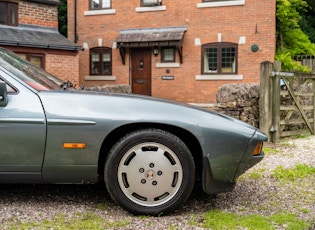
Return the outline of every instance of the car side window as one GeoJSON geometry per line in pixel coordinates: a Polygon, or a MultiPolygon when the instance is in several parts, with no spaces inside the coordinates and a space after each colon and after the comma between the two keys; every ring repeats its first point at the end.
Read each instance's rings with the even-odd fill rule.
{"type": "Polygon", "coordinates": [[[6,85],[8,94],[13,94],[17,93],[17,91],[9,85],[7,83],[6,85]]]}
{"type": "Polygon", "coordinates": [[[16,94],[17,92],[17,90],[16,90],[5,81],[1,78],[0,77],[0,81],[6,82],[7,93],[10,94],[16,94]]]}

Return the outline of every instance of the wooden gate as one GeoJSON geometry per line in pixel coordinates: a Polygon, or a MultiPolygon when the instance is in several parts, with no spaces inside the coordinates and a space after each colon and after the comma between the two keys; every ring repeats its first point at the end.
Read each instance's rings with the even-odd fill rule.
{"type": "Polygon", "coordinates": [[[314,111],[315,103],[315,74],[308,74],[284,72],[277,71],[280,67],[279,63],[262,63],[261,69],[263,73],[261,75],[261,80],[260,119],[261,128],[268,136],[270,141],[275,143],[279,141],[281,137],[301,135],[304,134],[310,134],[314,135],[315,125],[315,115],[314,111]]]}

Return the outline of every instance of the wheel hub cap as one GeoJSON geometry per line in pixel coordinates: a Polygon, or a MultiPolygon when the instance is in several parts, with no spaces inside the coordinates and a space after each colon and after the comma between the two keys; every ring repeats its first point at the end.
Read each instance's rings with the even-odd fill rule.
{"type": "Polygon", "coordinates": [[[124,194],[133,202],[143,206],[154,207],[165,203],[172,199],[177,193],[182,183],[183,177],[183,171],[181,163],[175,152],[164,145],[157,143],[148,142],[139,144],[127,151],[121,160],[117,172],[119,185],[124,194]]]}

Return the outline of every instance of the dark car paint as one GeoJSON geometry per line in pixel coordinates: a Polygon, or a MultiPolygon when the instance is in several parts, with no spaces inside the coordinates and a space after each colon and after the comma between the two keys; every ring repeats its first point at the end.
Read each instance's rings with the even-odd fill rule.
{"type": "Polygon", "coordinates": [[[0,183],[94,183],[98,182],[100,159],[105,159],[102,155],[107,153],[100,150],[107,145],[106,138],[122,127],[140,127],[145,124],[154,127],[168,127],[170,131],[175,128],[195,139],[198,143],[201,153],[192,151],[194,157],[202,159],[202,164],[195,167],[202,167],[203,189],[209,193],[223,192],[232,189],[238,176],[263,159],[263,152],[257,156],[253,156],[252,153],[257,143],[266,141],[266,136],[257,129],[236,119],[191,106],[163,100],[140,96],[75,90],[38,91],[23,82],[5,69],[0,67],[0,78],[16,89],[16,93],[7,94],[8,103],[0,108],[0,145],[4,146],[0,153],[0,183]],[[84,149],[66,149],[61,146],[65,142],[84,142],[88,146],[84,149]]]}

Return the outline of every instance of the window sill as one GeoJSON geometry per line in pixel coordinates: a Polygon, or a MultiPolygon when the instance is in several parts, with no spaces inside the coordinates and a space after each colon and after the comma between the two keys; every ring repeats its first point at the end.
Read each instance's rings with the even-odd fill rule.
{"type": "Polygon", "coordinates": [[[180,63],[173,62],[175,63],[156,63],[156,68],[178,68],[180,67],[180,63]]]}
{"type": "Polygon", "coordinates": [[[99,75],[97,76],[85,76],[85,81],[114,81],[116,80],[116,76],[115,76],[99,75]]]}
{"type": "Polygon", "coordinates": [[[231,6],[241,5],[245,5],[245,0],[237,0],[233,1],[226,1],[210,2],[198,3],[197,6],[197,8],[203,8],[214,7],[231,6]]]}
{"type": "Polygon", "coordinates": [[[84,11],[84,16],[102,15],[112,14],[116,14],[116,9],[108,9],[104,10],[98,10],[84,11]]]}
{"type": "Polygon", "coordinates": [[[195,80],[243,80],[243,75],[196,75],[195,78],[195,80]]]}
{"type": "Polygon", "coordinates": [[[166,10],[166,6],[154,6],[150,7],[138,7],[134,10],[139,13],[144,12],[159,11],[164,11],[166,10]]]}

